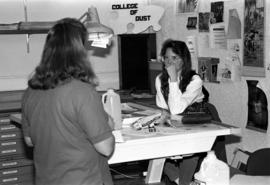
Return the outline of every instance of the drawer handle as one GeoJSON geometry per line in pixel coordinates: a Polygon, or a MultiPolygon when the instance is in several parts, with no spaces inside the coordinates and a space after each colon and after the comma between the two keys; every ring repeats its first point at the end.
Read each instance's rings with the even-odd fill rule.
{"type": "Polygon", "coordinates": [[[5,175],[18,173],[18,170],[12,170],[8,171],[5,171],[1,174],[5,175]]]}
{"type": "Polygon", "coordinates": [[[1,146],[5,146],[16,145],[18,143],[14,141],[12,142],[7,142],[1,143],[1,146]]]}
{"type": "Polygon", "coordinates": [[[19,179],[17,177],[13,178],[3,179],[3,182],[7,182],[16,181],[19,179]]]}
{"type": "Polygon", "coordinates": [[[4,134],[6,135],[2,135],[1,138],[9,138],[16,137],[16,134],[4,134]]]}
{"type": "Polygon", "coordinates": [[[17,128],[14,126],[5,126],[7,127],[2,127],[1,130],[9,130],[17,128]]]}
{"type": "Polygon", "coordinates": [[[0,153],[4,154],[8,153],[12,153],[16,152],[16,149],[13,149],[9,150],[4,150],[0,153]]]}
{"type": "Polygon", "coordinates": [[[10,119],[0,119],[0,122],[6,123],[4,122],[10,122],[10,119]]]}
{"type": "Polygon", "coordinates": [[[5,167],[10,166],[14,166],[18,164],[18,162],[10,162],[6,163],[3,163],[2,166],[5,167]]]}

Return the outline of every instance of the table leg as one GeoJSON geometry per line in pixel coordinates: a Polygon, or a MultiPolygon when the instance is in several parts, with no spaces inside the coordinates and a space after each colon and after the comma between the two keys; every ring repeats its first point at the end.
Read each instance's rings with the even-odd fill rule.
{"type": "Polygon", "coordinates": [[[164,165],[166,158],[160,158],[158,159],[154,159],[149,161],[148,169],[147,174],[145,179],[145,183],[149,184],[152,183],[159,183],[161,181],[161,177],[163,170],[164,165]]]}

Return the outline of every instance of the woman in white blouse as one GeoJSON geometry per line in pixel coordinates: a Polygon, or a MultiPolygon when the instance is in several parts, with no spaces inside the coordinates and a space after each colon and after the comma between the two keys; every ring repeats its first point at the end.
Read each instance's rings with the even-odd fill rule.
{"type": "Polygon", "coordinates": [[[190,53],[185,43],[181,41],[169,40],[165,41],[161,50],[161,54],[163,65],[163,69],[162,73],[157,76],[155,83],[157,93],[156,98],[156,103],[158,107],[168,110],[172,115],[183,113],[187,107],[195,102],[202,102],[204,97],[203,91],[202,90],[203,86],[203,82],[198,74],[194,73],[196,72],[191,69],[191,58],[190,53]]]}
{"type": "MultiPolygon", "coordinates": [[[[205,96],[203,92],[203,82],[200,77],[196,72],[191,69],[191,56],[185,42],[173,40],[168,40],[164,41],[161,51],[161,55],[162,59],[163,67],[162,73],[157,76],[155,83],[157,93],[156,96],[156,102],[157,106],[163,109],[163,116],[176,115],[184,112],[186,108],[196,102],[198,103],[204,101],[205,98],[208,99],[208,95],[205,96]]],[[[188,157],[180,161],[180,164],[167,160],[164,167],[164,172],[173,184],[174,183],[184,185],[189,185],[192,180],[193,175],[196,169],[199,157],[195,155],[194,156],[188,157]]]]}

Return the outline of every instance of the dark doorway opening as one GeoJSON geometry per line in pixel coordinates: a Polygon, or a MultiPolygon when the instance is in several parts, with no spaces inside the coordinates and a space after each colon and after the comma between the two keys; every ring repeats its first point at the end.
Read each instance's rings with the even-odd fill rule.
{"type": "Polygon", "coordinates": [[[149,66],[148,61],[156,58],[156,34],[124,34],[118,36],[119,46],[119,65],[120,85],[120,89],[122,90],[137,91],[142,92],[142,91],[146,92],[150,92],[151,84],[149,76],[149,66]]]}

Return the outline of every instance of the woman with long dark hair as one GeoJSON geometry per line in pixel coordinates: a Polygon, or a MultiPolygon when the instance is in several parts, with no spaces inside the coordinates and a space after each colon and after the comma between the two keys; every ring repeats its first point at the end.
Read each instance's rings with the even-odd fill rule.
{"type": "Polygon", "coordinates": [[[41,60],[28,82],[28,87],[23,97],[22,104],[22,124],[25,141],[30,146],[34,147],[33,153],[35,169],[35,185],[113,185],[112,179],[108,164],[108,159],[114,150],[115,142],[112,133],[112,126],[101,102],[101,97],[95,89],[97,82],[96,77],[92,69],[88,58],[87,51],[84,46],[87,39],[87,30],[81,22],[75,19],[69,18],[64,18],[56,23],[49,31],[45,43],[41,60]]]}
{"type": "MultiPolygon", "coordinates": [[[[164,42],[161,50],[161,54],[163,67],[162,73],[157,76],[155,83],[157,93],[156,96],[156,102],[157,106],[163,109],[162,115],[165,119],[170,116],[179,114],[184,112],[187,108],[195,103],[199,103],[208,100],[208,95],[207,91],[203,87],[203,82],[200,77],[191,67],[191,56],[187,46],[186,46],[185,42],[173,40],[169,39],[164,42]]],[[[186,157],[179,162],[181,163],[177,163],[173,160],[167,160],[164,167],[164,173],[169,180],[173,183],[184,185],[189,185],[192,180],[195,171],[197,167],[199,156],[195,155],[190,157],[186,157]]]]}
{"type": "Polygon", "coordinates": [[[169,111],[172,115],[183,113],[187,107],[191,105],[196,102],[208,101],[208,95],[206,91],[204,91],[203,82],[200,77],[191,67],[191,56],[185,42],[172,40],[166,40],[163,45],[161,52],[163,67],[162,73],[157,76],[155,84],[157,92],[156,100],[157,106],[169,111]]]}

